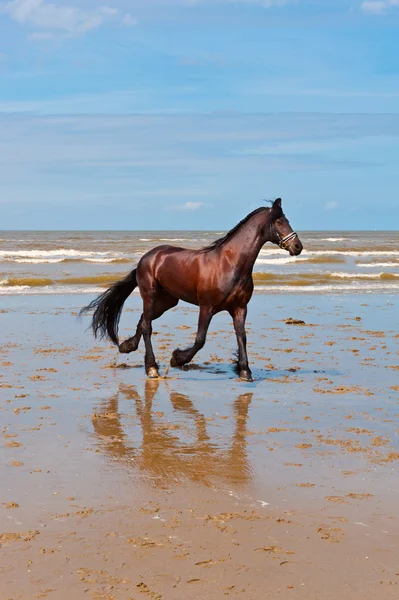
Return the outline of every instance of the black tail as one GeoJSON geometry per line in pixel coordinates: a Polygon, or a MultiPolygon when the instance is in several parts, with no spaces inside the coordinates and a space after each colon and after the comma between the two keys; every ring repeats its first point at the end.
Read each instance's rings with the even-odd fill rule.
{"type": "Polygon", "coordinates": [[[92,329],[95,337],[103,338],[107,336],[115,345],[119,346],[118,329],[121,314],[124,303],[128,297],[137,286],[136,269],[135,269],[123,279],[115,283],[106,291],[81,310],[80,314],[82,315],[93,310],[92,329]]]}

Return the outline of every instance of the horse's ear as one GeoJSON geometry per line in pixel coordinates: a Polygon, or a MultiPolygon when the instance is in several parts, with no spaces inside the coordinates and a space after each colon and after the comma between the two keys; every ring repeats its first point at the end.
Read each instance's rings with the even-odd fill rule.
{"type": "Polygon", "coordinates": [[[277,198],[273,203],[272,208],[274,209],[281,210],[282,199],[281,198],[277,198]]]}

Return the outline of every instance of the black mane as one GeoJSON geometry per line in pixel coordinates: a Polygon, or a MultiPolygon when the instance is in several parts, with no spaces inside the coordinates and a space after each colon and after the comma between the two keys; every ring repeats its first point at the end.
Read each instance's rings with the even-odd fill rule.
{"type": "Polygon", "coordinates": [[[205,252],[212,250],[221,246],[231,238],[250,218],[259,213],[265,211],[269,212],[271,215],[272,209],[268,207],[259,207],[250,213],[245,217],[224,236],[216,240],[208,246],[204,247],[202,250],[205,252]]]}

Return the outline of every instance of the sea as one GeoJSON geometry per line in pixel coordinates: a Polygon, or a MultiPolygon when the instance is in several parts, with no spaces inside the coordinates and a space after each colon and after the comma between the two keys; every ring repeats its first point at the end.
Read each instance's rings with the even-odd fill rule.
{"type": "MultiPolygon", "coordinates": [[[[0,231],[0,295],[57,294],[92,294],[102,290],[134,268],[142,255],[155,246],[166,244],[189,248],[202,248],[221,236],[226,232],[208,231],[0,231]]],[[[289,293],[377,293],[392,294],[399,291],[399,231],[394,231],[306,231],[298,234],[305,248],[299,257],[293,257],[269,242],[263,247],[254,266],[253,275],[256,292],[289,293]]]]}

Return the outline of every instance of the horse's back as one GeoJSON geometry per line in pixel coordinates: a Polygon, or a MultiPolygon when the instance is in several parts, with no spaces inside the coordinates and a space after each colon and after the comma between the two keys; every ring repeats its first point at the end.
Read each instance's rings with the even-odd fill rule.
{"type": "Polygon", "coordinates": [[[172,246],[168,245],[159,245],[161,246],[154,247],[141,257],[137,266],[138,270],[148,269],[152,269],[156,268],[160,264],[161,264],[164,258],[171,255],[175,255],[185,251],[186,249],[179,247],[172,246]]]}

